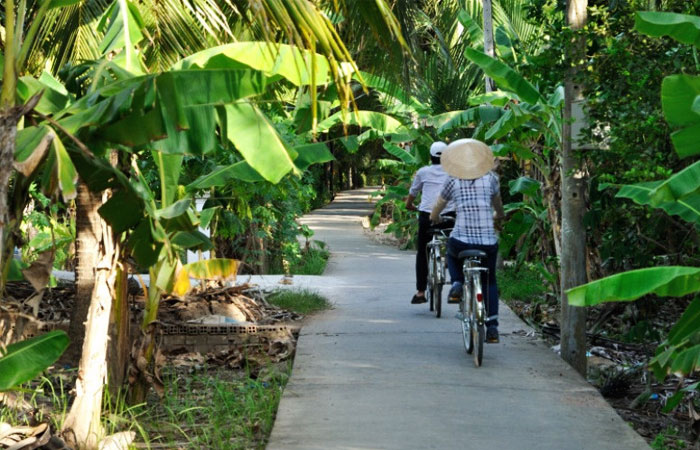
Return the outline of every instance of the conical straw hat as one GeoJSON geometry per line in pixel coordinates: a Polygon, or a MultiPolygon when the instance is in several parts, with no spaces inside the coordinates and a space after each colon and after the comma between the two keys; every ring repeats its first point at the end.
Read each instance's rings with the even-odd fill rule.
{"type": "Polygon", "coordinates": [[[463,179],[473,179],[480,178],[493,169],[495,163],[493,153],[489,146],[482,142],[474,139],[461,139],[450,143],[441,155],[441,166],[452,177],[463,179]]]}

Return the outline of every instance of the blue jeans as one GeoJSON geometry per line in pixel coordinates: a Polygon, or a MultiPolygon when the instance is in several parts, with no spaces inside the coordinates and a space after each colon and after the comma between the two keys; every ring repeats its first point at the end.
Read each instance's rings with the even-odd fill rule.
{"type": "Polygon", "coordinates": [[[497,260],[498,244],[488,245],[471,244],[465,243],[451,237],[448,242],[448,268],[452,283],[457,282],[464,284],[464,275],[461,261],[457,260],[457,255],[464,250],[474,249],[484,251],[487,255],[488,279],[485,273],[482,272],[482,286],[488,285],[487,300],[488,310],[487,325],[498,325],[498,292],[496,276],[496,264],[497,260]]]}

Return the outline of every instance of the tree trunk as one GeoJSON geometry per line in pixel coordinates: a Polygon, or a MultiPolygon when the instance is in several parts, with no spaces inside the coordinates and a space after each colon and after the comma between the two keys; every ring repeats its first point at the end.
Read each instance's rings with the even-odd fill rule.
{"type": "Polygon", "coordinates": [[[131,348],[130,323],[130,313],[128,301],[128,272],[121,264],[117,269],[112,309],[110,317],[109,334],[109,343],[107,357],[108,383],[110,393],[114,399],[124,384],[128,366],[131,348]]]}
{"type": "MultiPolygon", "coordinates": [[[[106,222],[101,221],[97,247],[98,259],[95,268],[95,283],[87,318],[85,338],[83,345],[76,384],[76,397],[63,426],[62,434],[69,444],[81,449],[96,448],[104,433],[100,422],[103,390],[106,381],[107,371],[106,357],[108,345],[108,332],[116,279],[119,265],[119,247],[111,228],[106,222]]],[[[108,193],[103,193],[103,200],[107,199],[108,193]]]]}
{"type": "Polygon", "coordinates": [[[68,333],[70,340],[70,344],[66,353],[68,361],[77,362],[81,355],[85,331],[85,322],[87,318],[95,283],[95,270],[98,260],[97,250],[102,229],[102,220],[97,210],[102,204],[101,194],[91,192],[84,183],[80,182],[77,187],[76,208],[76,254],[75,283],[76,289],[75,302],[71,315],[68,333]]]}
{"type": "Polygon", "coordinates": [[[6,242],[7,225],[9,220],[9,207],[8,203],[9,183],[12,172],[16,141],[17,125],[19,117],[16,108],[7,108],[0,111],[0,268],[4,268],[6,263],[6,257],[11,257],[12,251],[7,252],[5,248],[6,242]]]}
{"type": "MultiPolygon", "coordinates": [[[[483,0],[483,19],[484,41],[484,52],[493,58],[495,54],[494,47],[492,0],[483,0]]],[[[494,89],[494,82],[488,75],[485,79],[486,84],[485,88],[486,92],[492,92],[494,89]]]]}
{"type": "Polygon", "coordinates": [[[9,218],[8,197],[9,182],[12,172],[16,141],[17,125],[22,112],[15,107],[16,85],[17,81],[15,49],[20,46],[15,41],[15,7],[14,0],[5,0],[4,47],[4,56],[3,79],[0,95],[0,268],[4,268],[6,263],[4,254],[6,227],[9,218]]]}
{"type": "MultiPolygon", "coordinates": [[[[579,63],[585,50],[585,43],[579,39],[572,48],[569,60],[575,63],[569,71],[565,85],[565,95],[561,178],[562,182],[561,283],[562,312],[561,323],[561,356],[580,373],[585,376],[587,368],[586,349],[586,309],[569,305],[566,290],[586,282],[586,240],[583,220],[585,212],[585,190],[586,184],[585,173],[579,160],[574,153],[573,148],[572,123],[572,102],[581,96],[581,86],[576,83],[579,63]]],[[[586,22],[587,0],[568,0],[567,22],[573,30],[580,30],[586,22]]]]}

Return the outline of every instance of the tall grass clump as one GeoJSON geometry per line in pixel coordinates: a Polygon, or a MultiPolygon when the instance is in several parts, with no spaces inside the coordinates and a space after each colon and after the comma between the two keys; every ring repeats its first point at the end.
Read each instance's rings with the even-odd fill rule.
{"type": "Polygon", "coordinates": [[[331,305],[328,299],[316,292],[304,289],[285,289],[275,291],[267,297],[267,301],[272,304],[281,308],[305,315],[331,308],[331,305]]]}

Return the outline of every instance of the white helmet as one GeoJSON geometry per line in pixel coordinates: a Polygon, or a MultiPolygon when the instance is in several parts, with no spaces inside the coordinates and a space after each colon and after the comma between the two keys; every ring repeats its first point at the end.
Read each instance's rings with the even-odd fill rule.
{"type": "Polygon", "coordinates": [[[447,144],[441,141],[436,141],[431,145],[430,150],[430,155],[433,157],[440,157],[442,153],[447,146],[447,144]]]}

